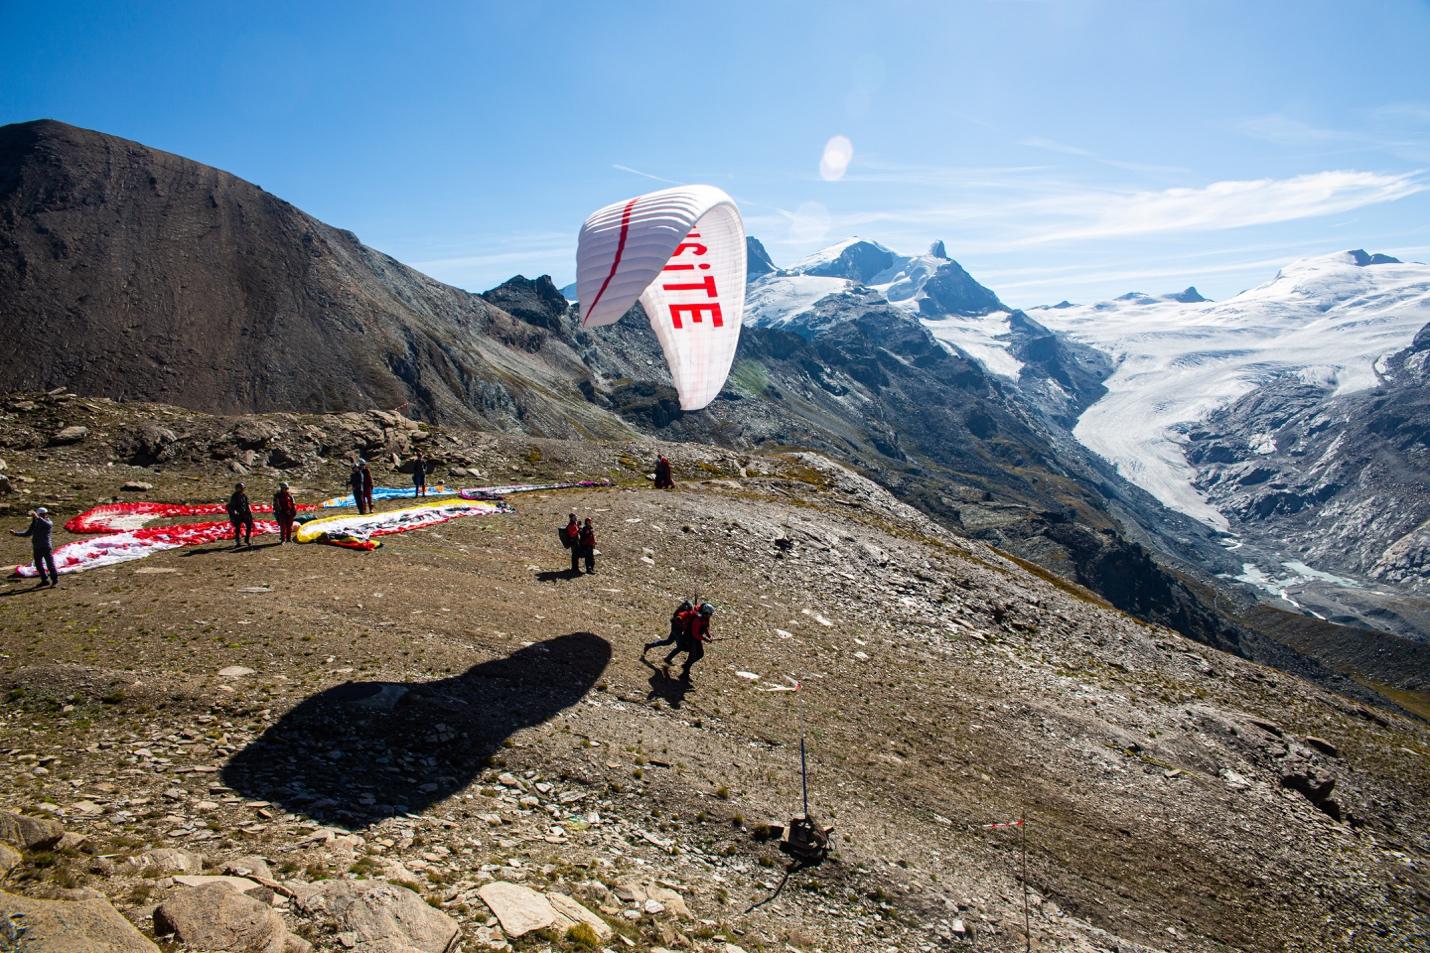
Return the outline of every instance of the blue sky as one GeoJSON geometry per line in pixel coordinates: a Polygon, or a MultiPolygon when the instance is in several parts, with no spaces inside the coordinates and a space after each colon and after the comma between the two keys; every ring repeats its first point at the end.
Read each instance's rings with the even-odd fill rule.
{"type": "Polygon", "coordinates": [[[754,3],[94,4],[0,0],[7,49],[0,65],[0,123],[48,116],[143,142],[229,170],[438,278],[480,291],[517,272],[571,281],[576,230],[587,213],[611,201],[671,182],[710,181],[738,198],[750,229],[782,264],[853,233],[910,253],[943,238],[951,255],[1015,306],[1195,285],[1218,298],[1268,279],[1285,260],[1354,246],[1430,260],[1430,6],[1423,2],[1330,3],[1104,2],[754,3]],[[821,161],[835,136],[853,148],[847,166],[821,161]]]}

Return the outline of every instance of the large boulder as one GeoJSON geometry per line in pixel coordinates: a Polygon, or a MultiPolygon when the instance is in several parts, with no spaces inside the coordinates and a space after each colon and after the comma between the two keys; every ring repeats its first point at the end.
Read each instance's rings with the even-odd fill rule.
{"type": "Polygon", "coordinates": [[[147,939],[105,899],[70,901],[32,899],[0,891],[0,915],[20,915],[26,928],[21,948],[27,953],[160,953],[159,948],[147,939]]]}
{"type": "Polygon", "coordinates": [[[6,842],[25,851],[49,849],[58,844],[64,833],[63,827],[55,820],[0,811],[0,842],[6,842]]]}
{"type": "Polygon", "coordinates": [[[496,881],[483,885],[478,891],[478,895],[496,916],[508,937],[515,939],[528,933],[557,925],[561,920],[548,898],[524,885],[501,881],[496,881]]]}
{"type": "Polygon", "coordinates": [[[154,912],[155,934],[162,936],[173,935],[187,946],[203,950],[226,951],[233,953],[284,953],[287,943],[288,933],[282,917],[268,905],[219,883],[209,883],[202,886],[183,888],[163,902],[154,912]]]}
{"type": "Polygon", "coordinates": [[[451,953],[460,937],[459,925],[452,918],[430,906],[414,891],[383,881],[348,881],[336,880],[319,883],[316,890],[302,899],[302,908],[313,918],[323,921],[334,933],[346,935],[353,944],[351,948],[368,953],[451,953]]]}
{"type": "Polygon", "coordinates": [[[50,445],[58,446],[79,443],[88,437],[90,431],[86,426],[72,425],[63,428],[51,436],[50,445]]]}

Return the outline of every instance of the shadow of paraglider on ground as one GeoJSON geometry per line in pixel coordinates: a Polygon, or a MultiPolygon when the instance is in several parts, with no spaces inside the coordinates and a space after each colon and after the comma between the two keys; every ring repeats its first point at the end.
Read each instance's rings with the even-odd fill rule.
{"type": "Polygon", "coordinates": [[[467,787],[512,733],[546,722],[587,695],[609,663],[612,648],[602,637],[580,631],[525,647],[510,655],[476,665],[462,675],[426,683],[347,682],[302,701],[229,761],[220,774],[226,784],[247,798],[270,801],[291,812],[322,821],[360,828],[400,814],[419,812],[467,787]]]}

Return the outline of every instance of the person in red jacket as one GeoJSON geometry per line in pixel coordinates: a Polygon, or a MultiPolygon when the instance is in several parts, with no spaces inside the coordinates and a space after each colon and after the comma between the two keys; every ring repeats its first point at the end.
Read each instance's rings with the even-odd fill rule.
{"type": "Polygon", "coordinates": [[[581,528],[576,513],[570,513],[567,525],[559,530],[562,544],[569,552],[571,560],[570,574],[574,576],[580,573],[580,544],[581,528]]]}
{"type": "Polygon", "coordinates": [[[366,460],[359,460],[360,467],[362,491],[364,507],[359,510],[369,514],[374,512],[373,497],[374,482],[372,473],[366,460]]]}
{"type": "Polygon", "coordinates": [[[655,467],[655,473],[654,488],[659,489],[673,489],[675,486],[670,461],[662,453],[658,457],[655,467]]]}
{"type": "Polygon", "coordinates": [[[683,613],[684,626],[677,641],[677,645],[664,659],[666,665],[671,664],[678,653],[687,653],[680,677],[682,680],[689,681],[691,667],[702,658],[705,652],[704,645],[711,640],[709,633],[710,618],[715,612],[714,606],[707,602],[696,608],[683,613]]]}
{"type": "Polygon", "coordinates": [[[580,553],[584,560],[586,574],[593,574],[595,570],[595,552],[596,538],[591,518],[587,517],[582,525],[579,540],[580,553]]]}
{"type": "Polygon", "coordinates": [[[273,498],[273,512],[280,529],[280,544],[292,542],[293,526],[298,510],[296,503],[286,482],[280,482],[279,487],[273,498]]]}

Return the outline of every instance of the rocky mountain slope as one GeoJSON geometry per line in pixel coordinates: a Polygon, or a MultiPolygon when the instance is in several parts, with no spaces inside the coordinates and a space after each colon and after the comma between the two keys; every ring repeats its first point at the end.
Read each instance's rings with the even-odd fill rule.
{"type": "MultiPolygon", "coordinates": [[[[319,546],[195,547],[66,578],[57,590],[0,585],[0,806],[35,819],[0,816],[1,912],[26,911],[38,937],[61,917],[101,918],[130,951],[203,949],[222,925],[224,949],[389,951],[626,949],[710,952],[1023,950],[1024,883],[1034,948],[1087,951],[1405,951],[1427,934],[1430,737],[1424,723],[1352,700],[1122,615],[1085,590],[957,536],[858,475],[813,453],[736,452],[703,444],[550,440],[434,426],[387,413],[213,418],[172,407],[33,394],[5,402],[5,434],[84,426],[77,440],[6,446],[12,506],[50,500],[61,516],[114,496],[195,502],[219,498],[237,471],[262,490],[282,476],[308,501],[334,492],[352,451],[380,462],[424,443],[440,463],[436,478],[475,483],[610,476],[615,488],[521,497],[514,513],[395,537],[372,554],[319,546]],[[663,631],[674,600],[696,589],[717,603],[714,644],[686,687],[639,650],[663,631]],[[761,827],[799,810],[799,734],[809,741],[813,811],[835,825],[835,854],[821,866],[792,873],[761,827]],[[551,530],[572,510],[595,517],[599,534],[598,574],[569,578],[551,530]],[[657,449],[677,460],[677,492],[653,492],[643,472],[657,449]],[[1026,878],[1017,829],[987,826],[1026,817],[1026,878]]],[[[0,556],[23,559],[25,542],[4,536],[0,556]]]]}
{"type": "Polygon", "coordinates": [[[63,386],[118,399],[165,400],[215,412],[408,408],[420,416],[549,434],[623,433],[629,428],[584,401],[575,384],[586,376],[579,360],[564,343],[474,295],[432,280],[233,175],[140,144],[50,121],[0,126],[0,331],[8,343],[0,357],[0,380],[7,389],[63,386]]]}

